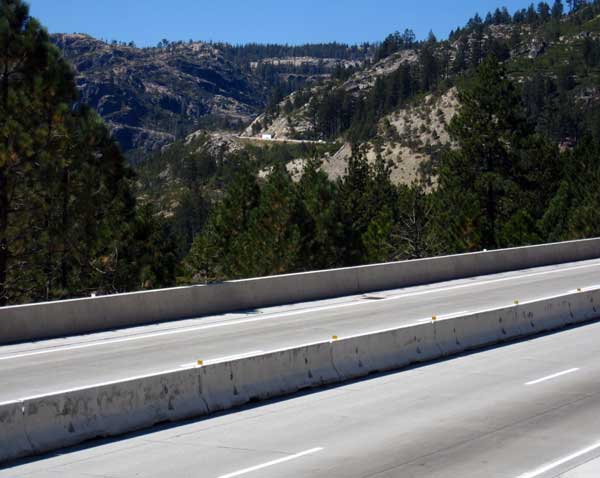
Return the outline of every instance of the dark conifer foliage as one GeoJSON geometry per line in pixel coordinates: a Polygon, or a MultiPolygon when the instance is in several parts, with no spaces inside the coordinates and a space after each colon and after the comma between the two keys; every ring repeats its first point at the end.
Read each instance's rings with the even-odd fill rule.
{"type": "MultiPolygon", "coordinates": [[[[390,166],[381,157],[369,162],[359,147],[354,151],[344,176],[331,182],[319,170],[318,160],[308,161],[301,180],[295,184],[282,167],[275,168],[265,182],[257,181],[255,175],[245,170],[211,216],[207,226],[195,240],[186,263],[188,279],[206,281],[299,271],[325,267],[337,267],[515,246],[587,237],[600,234],[600,182],[599,143],[586,132],[576,149],[560,153],[557,143],[537,131],[518,83],[510,79],[505,66],[491,54],[458,89],[462,107],[448,128],[457,148],[445,152],[437,169],[437,188],[429,190],[419,183],[408,186],[395,186],[390,179],[390,166]]],[[[531,91],[553,89],[546,78],[539,77],[531,91]]]]}
{"type": "Polygon", "coordinates": [[[132,251],[154,234],[155,222],[144,215],[145,232],[136,215],[135,202],[130,185],[133,175],[107,128],[93,111],[76,103],[77,95],[71,70],[51,44],[44,28],[29,15],[27,5],[20,0],[0,0],[0,304],[50,299],[86,294],[93,291],[108,292],[138,288],[145,282],[164,285],[173,281],[173,276],[156,268],[164,266],[136,256],[132,251]]]}
{"type": "Polygon", "coordinates": [[[411,30],[390,35],[381,45],[356,47],[336,44],[296,47],[269,45],[226,46],[227,54],[238,64],[284,55],[363,60],[370,54],[382,65],[396,65],[372,80],[366,89],[346,87],[353,70],[339,64],[326,88],[306,88],[285,99],[298,85],[280,83],[277,69],[266,63],[258,73],[272,79],[273,91],[265,112],[268,118],[306,108],[310,125],[307,138],[330,140],[332,144],[272,144],[267,147],[247,145],[227,152],[226,146],[208,147],[211,135],[202,132],[146,159],[135,178],[106,127],[94,112],[79,104],[71,70],[51,46],[46,33],[21,0],[0,0],[0,305],[101,293],[304,271],[596,236],[600,233],[600,114],[592,98],[600,71],[600,43],[596,34],[580,33],[558,57],[536,59],[513,57],[522,47],[527,32],[539,32],[548,44],[600,14],[600,2],[575,1],[532,4],[511,16],[505,7],[472,19],[443,42],[433,36],[418,42],[411,30]],[[408,185],[392,184],[392,165],[383,159],[381,128],[387,115],[447,91],[457,87],[461,107],[448,128],[452,141],[431,164],[432,176],[408,185]],[[337,152],[339,139],[354,146],[344,174],[333,181],[323,172],[321,159],[337,152]],[[303,157],[303,174],[293,175],[285,165],[303,157]],[[493,30],[505,32],[496,38],[489,32],[493,30]]]}

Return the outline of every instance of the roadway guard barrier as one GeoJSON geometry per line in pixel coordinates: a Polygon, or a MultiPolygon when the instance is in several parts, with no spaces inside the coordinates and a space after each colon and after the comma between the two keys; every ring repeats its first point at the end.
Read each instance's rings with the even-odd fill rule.
{"type": "Polygon", "coordinates": [[[424,362],[503,342],[518,339],[600,318],[600,288],[544,299],[427,323],[399,328],[377,333],[345,337],[244,358],[141,377],[133,379],[0,404],[0,463],[62,448],[96,438],[114,436],[168,422],[197,417],[261,400],[288,395],[303,390],[367,376],[374,373],[397,370],[412,364],[424,362]]]}
{"type": "Polygon", "coordinates": [[[235,281],[205,286],[193,286],[159,290],[0,308],[0,345],[10,343],[81,334],[132,326],[279,305],[357,294],[542,266],[600,258],[600,238],[584,240],[399,262],[235,281]]]}

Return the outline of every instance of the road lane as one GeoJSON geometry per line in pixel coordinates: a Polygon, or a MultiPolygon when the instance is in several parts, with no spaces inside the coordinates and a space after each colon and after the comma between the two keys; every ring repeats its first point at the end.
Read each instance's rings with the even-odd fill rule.
{"type": "Polygon", "coordinates": [[[34,478],[55,477],[80,478],[94,476],[117,478],[139,475],[151,478],[164,476],[218,478],[245,471],[243,478],[321,477],[336,478],[443,478],[454,477],[469,478],[576,477],[597,466],[600,450],[596,445],[600,440],[600,322],[561,332],[348,384],[182,424],[62,452],[0,471],[0,478],[29,477],[34,478]],[[532,387],[525,385],[530,378],[551,376],[558,370],[580,369],[532,387]],[[304,451],[318,449],[316,453],[300,455],[304,451]]]}
{"type": "Polygon", "coordinates": [[[246,313],[229,314],[81,336],[0,347],[0,402],[102,383],[179,368],[183,365],[195,363],[199,359],[208,361],[223,357],[248,354],[257,351],[268,351],[325,340],[335,335],[339,337],[376,331],[426,321],[434,315],[443,318],[459,313],[473,312],[512,304],[517,298],[521,302],[559,294],[600,284],[600,260],[577,263],[494,275],[330,300],[263,309],[246,313]]]}

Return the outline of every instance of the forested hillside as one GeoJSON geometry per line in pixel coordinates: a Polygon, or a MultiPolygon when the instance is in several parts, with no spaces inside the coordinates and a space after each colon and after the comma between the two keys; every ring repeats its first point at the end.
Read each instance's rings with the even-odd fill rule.
{"type": "Polygon", "coordinates": [[[228,44],[190,41],[169,42],[166,38],[153,48],[138,48],[132,43],[104,42],[83,34],[55,34],[51,39],[75,70],[77,86],[83,102],[94,109],[104,118],[122,149],[135,162],[143,161],[146,155],[201,128],[239,130],[257,116],[266,106],[278,103],[281,98],[297,89],[326,79],[340,71],[353,71],[359,68],[373,56],[375,47],[370,45],[352,46],[334,43],[299,46],[269,45],[253,45],[233,46],[228,44]]]}
{"type": "Polygon", "coordinates": [[[440,43],[433,35],[418,43],[410,30],[388,36],[375,57],[379,60],[367,69],[295,92],[259,117],[244,133],[248,137],[270,134],[280,139],[288,138],[348,142],[336,155],[309,161],[300,182],[292,180],[284,167],[277,168],[264,182],[246,172],[216,208],[194,243],[186,264],[197,279],[208,280],[359,264],[586,237],[600,233],[599,130],[600,71],[596,56],[600,50],[600,2],[572,2],[566,7],[558,0],[551,5],[542,3],[509,15],[507,9],[499,9],[481,18],[478,14],[440,43]],[[333,179],[329,173],[332,161],[343,162],[346,174],[333,179]]]}
{"type": "Polygon", "coordinates": [[[488,56],[457,92],[461,107],[448,127],[454,148],[443,153],[435,170],[438,185],[431,190],[418,183],[410,185],[394,185],[391,180],[391,165],[380,156],[371,163],[356,149],[350,157],[345,175],[333,183],[319,168],[319,160],[309,161],[300,182],[293,182],[284,167],[275,168],[265,181],[259,181],[251,171],[242,170],[197,237],[185,262],[189,273],[198,280],[215,280],[422,257],[439,254],[481,250],[595,236],[600,234],[600,147],[591,134],[585,134],[575,147],[561,151],[557,142],[538,132],[528,117],[520,92],[520,85],[512,80],[496,57],[488,56]]]}
{"type": "Polygon", "coordinates": [[[511,14],[501,8],[484,17],[476,16],[441,42],[432,35],[419,42],[410,30],[388,36],[382,44],[356,47],[332,44],[299,47],[161,42],[156,48],[139,50],[132,45],[102,43],[82,35],[54,37],[78,69],[74,72],[21,0],[0,0],[0,237],[0,304],[26,302],[361,264],[595,236],[600,234],[600,0],[545,3],[511,14]],[[135,170],[129,166],[118,143],[120,127],[166,135],[154,152],[137,149],[135,170]],[[245,132],[226,130],[262,111],[245,132]],[[202,103],[210,113],[186,117],[202,103]],[[108,121],[106,125],[87,103],[98,109],[108,121]],[[275,141],[262,141],[262,133],[274,134],[275,141]]]}
{"type": "MultiPolygon", "coordinates": [[[[568,7],[559,0],[551,4],[543,2],[510,15],[506,9],[500,8],[482,17],[476,14],[464,27],[451,32],[448,40],[438,41],[432,33],[425,41],[417,42],[410,30],[388,36],[375,56],[379,61],[368,69],[323,85],[302,90],[281,101],[277,107],[260,116],[246,131],[247,136],[269,133],[279,138],[305,138],[344,141],[362,147],[372,162],[378,153],[395,164],[398,181],[409,182],[421,176],[430,182],[432,169],[444,149],[452,146],[447,128],[457,109],[456,88],[471,75],[486,56],[493,54],[504,64],[511,79],[522,85],[519,89],[530,121],[535,123],[536,130],[565,146],[575,144],[585,131],[598,137],[600,24],[598,2],[573,2],[568,7]]],[[[345,164],[349,154],[342,154],[337,159],[345,164]]]]}

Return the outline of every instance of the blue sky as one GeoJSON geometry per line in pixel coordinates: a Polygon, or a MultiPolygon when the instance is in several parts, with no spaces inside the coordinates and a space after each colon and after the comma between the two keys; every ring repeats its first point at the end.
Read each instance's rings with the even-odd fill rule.
{"type": "Polygon", "coordinates": [[[163,38],[171,40],[213,40],[234,43],[261,42],[300,44],[308,42],[337,41],[351,43],[382,40],[391,31],[412,28],[421,39],[432,29],[438,37],[445,37],[451,29],[463,24],[476,12],[483,14],[500,6],[507,6],[511,12],[529,4],[531,0],[427,0],[419,1],[397,0],[180,0],[29,0],[31,11],[53,33],[61,32],[65,33],[82,32],[108,40],[133,41],[142,46],[154,45],[163,38]]]}

